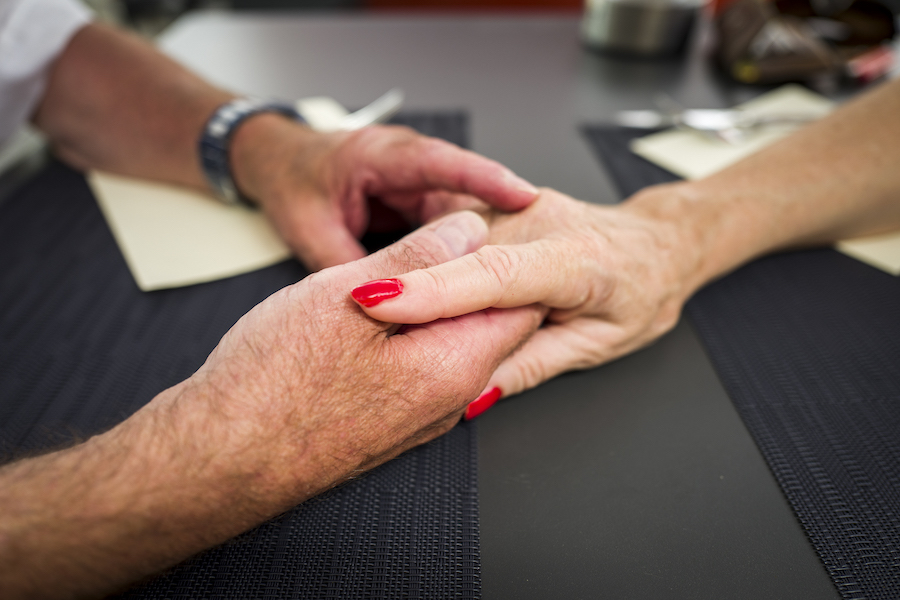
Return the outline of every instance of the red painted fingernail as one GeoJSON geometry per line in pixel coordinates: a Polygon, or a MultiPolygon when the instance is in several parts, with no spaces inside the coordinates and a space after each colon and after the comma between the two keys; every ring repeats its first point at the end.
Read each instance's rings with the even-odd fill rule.
{"type": "Polygon", "coordinates": [[[393,298],[401,294],[403,290],[403,286],[401,281],[397,279],[382,279],[368,282],[355,288],[350,292],[355,301],[365,307],[372,307],[388,299],[393,298]]]}
{"type": "Polygon", "coordinates": [[[467,406],[464,416],[465,420],[470,420],[478,416],[483,413],[496,403],[502,394],[500,387],[494,387],[480,396],[467,406]]]}

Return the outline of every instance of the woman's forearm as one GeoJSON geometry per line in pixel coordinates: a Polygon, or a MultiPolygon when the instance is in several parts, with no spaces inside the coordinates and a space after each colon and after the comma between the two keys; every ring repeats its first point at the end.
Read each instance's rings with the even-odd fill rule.
{"type": "Polygon", "coordinates": [[[626,203],[630,210],[654,214],[679,222],[690,234],[685,238],[700,248],[702,256],[696,270],[694,288],[731,270],[753,258],[778,249],[830,243],[840,239],[878,233],[900,228],[900,81],[893,81],[847,104],[828,117],[799,131],[778,143],[720,172],[701,180],[648,189],[638,194],[626,203]]]}

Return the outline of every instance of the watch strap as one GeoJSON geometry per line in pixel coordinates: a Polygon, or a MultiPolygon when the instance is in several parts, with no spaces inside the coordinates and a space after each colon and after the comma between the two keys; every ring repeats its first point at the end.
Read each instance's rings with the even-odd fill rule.
{"type": "Polygon", "coordinates": [[[251,116],[261,113],[270,112],[278,113],[299,121],[304,121],[294,107],[288,104],[262,99],[245,97],[235,99],[220,106],[206,123],[198,145],[199,156],[202,169],[211,188],[218,199],[229,205],[243,204],[249,206],[256,206],[251,200],[241,193],[236,184],[231,169],[230,158],[231,140],[238,126],[251,116]]]}

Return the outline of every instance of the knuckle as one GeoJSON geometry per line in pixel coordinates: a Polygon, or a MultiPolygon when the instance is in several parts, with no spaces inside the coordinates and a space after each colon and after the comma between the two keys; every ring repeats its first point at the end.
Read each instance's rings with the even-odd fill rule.
{"type": "Polygon", "coordinates": [[[416,235],[401,241],[386,249],[390,260],[399,268],[410,270],[424,269],[442,262],[448,258],[445,246],[432,232],[423,231],[416,235]]]}
{"type": "Polygon", "coordinates": [[[589,369],[605,363],[611,360],[618,355],[616,348],[621,343],[621,339],[616,339],[608,340],[604,343],[599,343],[591,336],[586,332],[582,332],[576,343],[576,352],[569,368],[580,370],[589,369]]]}
{"type": "MultiPolygon", "coordinates": [[[[450,283],[442,274],[431,269],[424,269],[418,272],[426,281],[425,289],[430,290],[433,295],[430,301],[437,306],[441,306],[453,296],[450,283]]],[[[442,310],[441,314],[444,314],[442,310]]]]}
{"type": "Polygon", "coordinates": [[[457,148],[454,144],[442,139],[432,137],[418,136],[417,141],[420,147],[420,151],[427,155],[439,155],[444,153],[449,150],[457,148]]]}
{"type": "Polygon", "coordinates": [[[365,143],[378,141],[378,142],[390,144],[403,144],[422,136],[412,128],[402,125],[376,125],[378,126],[364,127],[359,129],[349,134],[359,141],[365,143]]]}
{"type": "Polygon", "coordinates": [[[381,128],[391,133],[399,139],[401,140],[416,139],[423,137],[419,132],[408,126],[402,125],[383,125],[381,128]]]}
{"type": "Polygon", "coordinates": [[[437,138],[420,136],[414,143],[414,151],[420,166],[420,176],[422,180],[436,186],[448,183],[453,187],[458,189],[463,188],[463,184],[467,177],[467,169],[459,164],[457,160],[460,153],[466,153],[455,145],[447,141],[437,138]]]}
{"type": "Polygon", "coordinates": [[[520,259],[518,254],[506,246],[486,246],[476,252],[474,256],[484,273],[492,280],[500,284],[501,289],[505,289],[509,284],[513,282],[520,268],[520,259]]]}
{"type": "Polygon", "coordinates": [[[546,379],[545,368],[541,361],[533,356],[523,357],[517,361],[517,368],[515,370],[513,378],[515,389],[511,390],[503,390],[511,393],[518,393],[536,386],[546,379]]]}

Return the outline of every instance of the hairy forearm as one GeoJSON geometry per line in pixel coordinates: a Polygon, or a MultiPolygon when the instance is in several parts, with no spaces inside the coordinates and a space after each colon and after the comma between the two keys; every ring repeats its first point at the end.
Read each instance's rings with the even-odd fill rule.
{"type": "Polygon", "coordinates": [[[700,252],[694,260],[692,288],[696,288],[755,257],[784,248],[831,243],[839,239],[889,231],[900,227],[900,119],[900,81],[890,82],[839,109],[835,113],[776,144],[708,178],[641,192],[627,203],[628,209],[676,222],[683,231],[685,240],[700,252]]]}
{"type": "Polygon", "coordinates": [[[6,465],[0,472],[0,597],[7,599],[93,597],[113,592],[138,579],[163,570],[201,550],[226,540],[284,508],[263,502],[251,494],[256,484],[252,464],[242,472],[232,457],[219,455],[227,432],[218,430],[196,410],[205,399],[193,397],[187,410],[179,398],[187,387],[183,384],[164,393],[130,419],[110,431],[68,449],[6,465]]]}
{"type": "Polygon", "coordinates": [[[94,168],[197,187],[205,186],[197,157],[196,144],[205,123],[217,106],[234,96],[210,85],[138,38],[102,25],[91,24],[78,32],[52,67],[47,89],[34,118],[35,123],[48,137],[60,157],[81,169],[94,168]]]}

